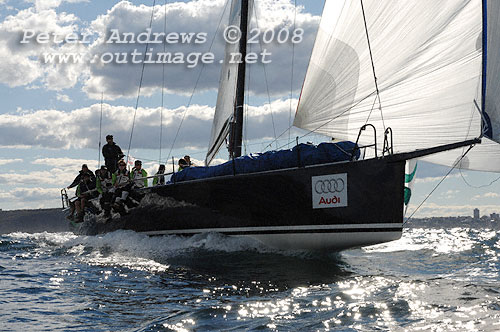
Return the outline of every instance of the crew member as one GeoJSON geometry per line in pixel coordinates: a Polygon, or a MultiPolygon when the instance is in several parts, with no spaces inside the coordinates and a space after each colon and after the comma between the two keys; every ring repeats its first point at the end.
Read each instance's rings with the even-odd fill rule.
{"type": "MultiPolygon", "coordinates": [[[[87,165],[83,164],[81,169],[78,174],[73,181],[66,189],[70,189],[80,184],[83,180],[83,175],[87,173],[90,177],[91,181],[95,182],[95,177],[93,173],[89,170],[87,165]]],[[[66,218],[69,220],[73,220],[76,207],[74,201],[70,201],[70,209],[69,214],[66,218]]]]}
{"type": "Polygon", "coordinates": [[[73,181],[67,188],[68,189],[72,188],[78,185],[83,179],[83,175],[85,174],[89,174],[91,182],[95,182],[95,177],[93,173],[91,172],[86,164],[83,164],[81,169],[78,174],[73,181]]]}
{"type": "Polygon", "coordinates": [[[159,167],[158,171],[155,175],[155,177],[153,180],[153,186],[166,184],[165,183],[165,178],[163,174],[165,173],[165,165],[161,164],[159,167]]]}
{"type": "Polygon", "coordinates": [[[85,210],[85,206],[90,199],[96,196],[96,187],[95,182],[91,181],[90,173],[83,173],[83,180],[77,187],[77,192],[76,192],[78,199],[75,203],[77,215],[77,222],[83,222],[83,218],[85,210]]]}
{"type": "Polygon", "coordinates": [[[113,174],[112,181],[115,191],[113,209],[121,215],[127,214],[124,205],[125,203],[130,209],[139,205],[139,204],[133,202],[129,196],[131,196],[135,199],[139,201],[142,196],[135,191],[133,182],[131,182],[130,173],[125,167],[126,166],[125,161],[121,160],[118,163],[118,170],[113,174]]]}
{"type": "Polygon", "coordinates": [[[190,157],[189,155],[185,155],[183,159],[185,160],[189,168],[190,167],[195,166],[191,161],[190,157]]]}
{"type": "Polygon", "coordinates": [[[117,169],[117,164],[120,159],[124,157],[124,155],[121,149],[113,140],[113,135],[107,135],[106,138],[107,144],[104,145],[102,149],[102,153],[104,157],[106,166],[109,171],[113,174],[117,169]]]}
{"type": "Polygon", "coordinates": [[[104,216],[106,218],[111,218],[111,204],[113,196],[112,187],[113,189],[112,180],[112,175],[107,168],[103,165],[96,173],[96,186],[97,190],[100,194],[100,204],[105,213],[104,216]]]}
{"type": "Polygon", "coordinates": [[[144,188],[148,186],[147,174],[146,170],[142,169],[142,163],[140,160],[136,160],[134,166],[135,164],[135,166],[130,174],[130,178],[132,179],[135,186],[135,187],[140,188],[144,188]]]}
{"type": "Polygon", "coordinates": [[[179,158],[178,165],[178,172],[182,171],[184,169],[189,167],[189,166],[185,159],[181,158],[180,160],[179,158]]]}

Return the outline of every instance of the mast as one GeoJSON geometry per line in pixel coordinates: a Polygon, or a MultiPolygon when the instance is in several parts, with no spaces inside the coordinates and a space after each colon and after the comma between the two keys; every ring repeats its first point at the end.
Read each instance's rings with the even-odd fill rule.
{"type": "Polygon", "coordinates": [[[249,10],[248,0],[241,0],[241,12],[240,25],[241,37],[239,43],[239,52],[241,55],[240,61],[238,67],[238,73],[236,91],[236,95],[234,113],[234,123],[233,121],[230,134],[229,147],[230,158],[235,158],[241,156],[243,125],[243,115],[246,67],[247,43],[248,14],[249,10]]]}

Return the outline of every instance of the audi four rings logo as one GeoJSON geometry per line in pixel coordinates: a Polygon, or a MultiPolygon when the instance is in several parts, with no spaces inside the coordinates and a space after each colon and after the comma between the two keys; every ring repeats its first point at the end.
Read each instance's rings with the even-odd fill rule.
{"type": "Polygon", "coordinates": [[[343,191],[345,187],[345,183],[344,182],[341,178],[336,178],[338,179],[319,180],[316,182],[314,187],[317,194],[339,193],[343,191]]]}

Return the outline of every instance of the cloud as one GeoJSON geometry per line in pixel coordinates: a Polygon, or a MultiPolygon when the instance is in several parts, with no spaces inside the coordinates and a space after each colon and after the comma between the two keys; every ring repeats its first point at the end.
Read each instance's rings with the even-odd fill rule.
{"type": "Polygon", "coordinates": [[[440,194],[440,197],[446,199],[451,199],[456,197],[456,194],[460,193],[460,190],[449,190],[440,194]]]}
{"type": "MultiPolygon", "coordinates": [[[[431,177],[417,178],[415,181],[415,183],[427,183],[438,182],[442,180],[444,176],[444,173],[443,175],[435,177],[431,177]]],[[[452,178],[456,178],[467,177],[467,174],[451,174],[446,177],[447,179],[452,178]]]]}
{"type": "Polygon", "coordinates": [[[0,159],[0,166],[12,163],[23,162],[23,160],[21,159],[0,159]]]}
{"type": "Polygon", "coordinates": [[[61,207],[60,192],[60,188],[46,188],[36,187],[32,188],[20,187],[9,191],[0,191],[0,198],[4,204],[8,203],[8,210],[19,209],[30,209],[54,207],[61,207]]]}
{"type": "MultiPolygon", "coordinates": [[[[99,139],[99,122],[101,111],[101,104],[95,104],[88,107],[79,108],[69,112],[54,110],[41,110],[0,115],[0,147],[24,146],[61,149],[80,148],[97,148],[99,139]]],[[[179,125],[184,118],[183,124],[176,139],[175,148],[186,147],[203,149],[207,148],[215,108],[199,105],[191,105],[188,110],[184,107],[163,110],[163,148],[170,147],[176,136],[179,125]]],[[[290,104],[290,100],[276,100],[270,105],[248,107],[246,126],[249,140],[274,137],[274,130],[279,134],[281,130],[288,127],[288,117],[290,104]],[[275,129],[271,120],[271,111],[273,115],[275,129]]],[[[107,104],[103,104],[103,126],[102,130],[103,136],[109,133],[114,135],[116,141],[125,153],[128,147],[134,114],[134,108],[125,106],[114,106],[107,104]]],[[[139,108],[137,112],[132,143],[132,149],[159,149],[160,116],[161,108],[139,108]]],[[[297,100],[293,100],[292,107],[297,104],[297,100]]]]}
{"type": "Polygon", "coordinates": [[[65,158],[39,158],[30,163],[34,165],[45,166],[46,169],[26,172],[20,171],[13,171],[0,173],[0,186],[6,185],[15,189],[18,186],[56,186],[60,188],[68,186],[78,174],[82,164],[87,164],[91,170],[96,169],[97,167],[97,161],[93,160],[65,158]]]}
{"type": "MultiPolygon", "coordinates": [[[[199,65],[189,69],[186,64],[166,65],[166,78],[165,87],[171,93],[190,93],[202,69],[203,72],[198,83],[198,91],[218,88],[219,83],[220,61],[224,56],[225,43],[223,37],[223,31],[228,22],[227,15],[229,11],[226,7],[223,23],[217,32],[217,22],[221,21],[221,17],[226,1],[201,0],[184,3],[179,2],[167,4],[166,21],[168,33],[206,33],[206,43],[171,43],[167,45],[166,51],[173,54],[179,52],[185,55],[195,52],[213,52],[216,60],[215,64],[199,65]],[[209,47],[213,39],[213,46],[209,47]]],[[[291,43],[272,42],[264,44],[262,48],[272,54],[269,58],[273,63],[266,65],[268,89],[272,95],[290,93],[292,54],[294,55],[294,91],[300,88],[309,59],[320,18],[303,12],[303,8],[298,6],[295,27],[304,30],[302,41],[293,47],[291,43]]],[[[121,33],[132,33],[136,36],[145,32],[151,12],[151,7],[134,5],[128,2],[122,1],[117,4],[106,14],[93,21],[91,27],[101,36],[91,47],[91,58],[107,53],[125,52],[130,54],[136,49],[143,54],[146,45],[136,43],[130,44],[107,43],[111,31],[115,30],[121,33]]],[[[106,98],[136,95],[142,65],[103,65],[95,64],[90,71],[90,77],[85,83],[85,91],[94,98],[98,98],[104,88],[106,98]]],[[[250,37],[262,38],[265,32],[276,36],[283,30],[281,37],[293,29],[294,6],[287,0],[266,0],[256,3],[254,13],[258,16],[258,21],[252,21],[250,28],[250,37]]],[[[143,85],[146,95],[162,87],[162,65],[147,65],[143,85]]],[[[251,72],[250,91],[261,95],[267,93],[263,68],[261,64],[248,65],[251,72]]],[[[152,33],[162,33],[164,29],[165,13],[160,5],[156,10],[152,27],[152,33]]],[[[163,44],[151,44],[152,52],[156,59],[156,52],[163,52],[163,44]]],[[[248,51],[259,53],[263,50],[258,44],[249,44],[248,51]]]]}
{"type": "Polygon", "coordinates": [[[73,180],[78,173],[77,168],[71,172],[66,171],[61,169],[54,168],[49,170],[41,171],[35,171],[23,173],[19,173],[13,172],[0,174],[0,185],[16,186],[21,185],[42,185],[57,186],[60,188],[62,188],[69,185],[73,180]]]}
{"type": "Polygon", "coordinates": [[[36,9],[39,11],[56,8],[60,6],[63,3],[76,3],[89,2],[89,0],[24,0],[27,2],[32,3],[34,4],[36,9]]]}
{"type": "Polygon", "coordinates": [[[65,36],[79,31],[78,18],[74,15],[63,12],[58,13],[54,10],[54,6],[58,6],[61,1],[57,0],[45,0],[36,2],[34,7],[18,11],[15,15],[9,15],[0,24],[0,57],[2,61],[0,65],[0,82],[10,87],[23,86],[28,86],[37,82],[42,82],[48,89],[59,90],[74,86],[80,76],[85,75],[86,70],[84,64],[74,64],[54,65],[42,63],[43,54],[57,52],[80,52],[85,48],[77,43],[56,43],[51,39],[46,42],[37,43],[34,38],[28,39],[26,43],[21,43],[24,37],[31,34],[38,35],[45,32],[49,36],[65,36]]]}
{"type": "Polygon", "coordinates": [[[471,199],[475,201],[480,199],[491,198],[495,198],[500,197],[500,195],[498,193],[492,192],[487,192],[489,193],[480,194],[473,196],[471,199]]]}
{"type": "MultiPolygon", "coordinates": [[[[135,97],[139,84],[142,64],[117,64],[113,62],[107,64],[102,62],[104,54],[127,53],[130,58],[132,51],[144,53],[146,45],[141,43],[123,44],[107,42],[112,32],[139,34],[144,33],[149,25],[152,7],[141,5],[137,6],[127,1],[120,1],[105,14],[88,23],[82,22],[74,15],[55,10],[64,0],[32,0],[34,6],[7,17],[0,25],[0,56],[4,59],[0,65],[0,82],[12,87],[44,84],[46,88],[57,91],[73,87],[81,80],[87,94],[93,98],[100,98],[102,92],[107,100],[122,97],[135,97]],[[32,37],[29,43],[21,44],[24,34],[29,30],[50,35],[51,41],[47,43],[36,43],[32,37]],[[73,33],[88,34],[87,43],[55,42],[52,36],[64,37],[73,33]],[[46,54],[52,55],[65,54],[77,54],[82,59],[65,63],[47,62],[46,54]]],[[[267,36],[272,42],[261,44],[249,44],[248,52],[260,53],[264,49],[271,54],[268,59],[273,61],[264,68],[261,63],[248,65],[250,93],[264,95],[268,92],[274,96],[289,94],[291,85],[296,94],[300,89],[309,59],[320,17],[306,13],[302,6],[295,9],[290,0],[264,0],[256,3],[253,13],[255,18],[250,25],[250,38],[261,39],[267,36]],[[290,42],[279,43],[276,39],[287,40],[292,39],[294,23],[296,29],[303,29],[303,34],[299,34],[301,42],[294,44],[290,42]],[[292,83],[292,56],[294,66],[292,83]],[[292,34],[285,38],[287,33],[292,34]]],[[[190,95],[201,71],[203,71],[197,86],[197,92],[218,89],[221,65],[219,60],[223,59],[225,46],[223,32],[228,20],[228,8],[224,11],[226,0],[198,0],[198,1],[170,3],[166,5],[167,33],[204,34],[204,43],[169,43],[164,50],[170,54],[181,53],[185,58],[188,54],[213,52],[215,60],[213,64],[199,65],[190,68],[185,64],[166,64],[165,69],[165,89],[170,93],[190,95]],[[222,23],[217,31],[218,22],[222,23]]],[[[142,89],[143,95],[149,95],[161,89],[163,80],[163,66],[159,64],[146,65],[142,89]]],[[[164,33],[165,6],[156,6],[151,33],[164,33]]],[[[152,55],[164,51],[162,44],[150,44],[152,55]]],[[[81,2],[77,0],[67,0],[64,2],[81,2]]]]}
{"type": "Polygon", "coordinates": [[[81,159],[65,158],[39,158],[31,162],[32,164],[39,165],[49,165],[53,167],[62,168],[75,168],[75,164],[77,168],[78,167],[83,164],[85,164],[92,165],[96,163],[94,160],[81,159]]]}
{"type": "Polygon", "coordinates": [[[56,98],[58,98],[56,99],[65,103],[70,103],[72,102],[71,98],[67,95],[61,94],[58,93],[56,98]]]}

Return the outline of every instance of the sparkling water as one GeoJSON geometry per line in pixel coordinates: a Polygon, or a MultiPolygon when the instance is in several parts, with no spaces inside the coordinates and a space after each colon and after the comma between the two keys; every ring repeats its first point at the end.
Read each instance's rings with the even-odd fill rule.
{"type": "Polygon", "coordinates": [[[443,229],[411,228],[405,230],[401,240],[382,245],[330,254],[270,249],[251,239],[225,236],[213,233],[186,238],[177,236],[149,237],[128,231],[120,231],[95,237],[77,236],[70,233],[14,233],[0,236],[0,330],[5,331],[500,331],[500,244],[498,231],[464,228],[443,229]]]}

